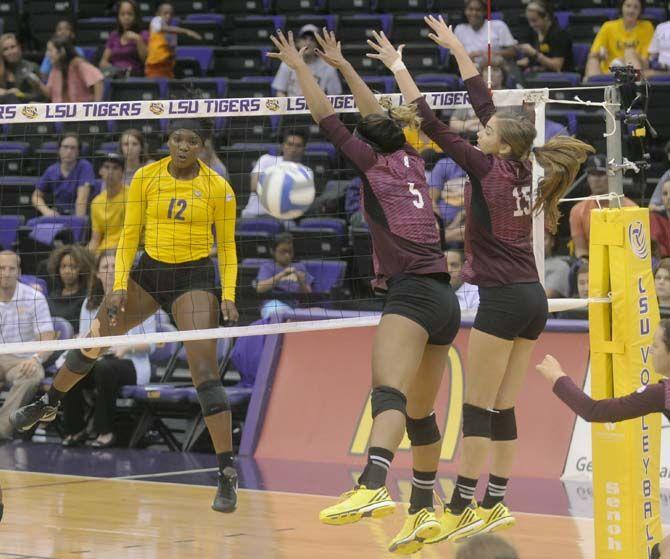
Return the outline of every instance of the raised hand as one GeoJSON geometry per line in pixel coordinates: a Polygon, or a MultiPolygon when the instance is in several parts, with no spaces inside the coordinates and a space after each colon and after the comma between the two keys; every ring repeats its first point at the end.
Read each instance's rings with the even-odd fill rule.
{"type": "Polygon", "coordinates": [[[424,20],[429,27],[434,31],[427,36],[440,46],[452,50],[457,47],[462,46],[462,44],[453,32],[452,26],[446,24],[441,15],[437,18],[431,15],[424,17],[424,20]]]}
{"type": "Polygon", "coordinates": [[[315,34],[315,38],[319,46],[319,48],[315,51],[318,56],[331,66],[337,69],[342,68],[347,62],[343,56],[341,50],[341,44],[335,37],[334,32],[328,30],[324,27],[321,34],[315,34]]]}
{"type": "Polygon", "coordinates": [[[366,53],[367,57],[379,60],[388,68],[392,70],[393,65],[398,62],[402,63],[402,52],[404,48],[404,44],[395,49],[391,43],[385,35],[383,31],[378,32],[374,31],[372,32],[374,40],[367,40],[368,45],[374,49],[377,53],[366,53]]]}
{"type": "Polygon", "coordinates": [[[308,47],[303,47],[300,51],[296,48],[292,32],[288,31],[288,37],[285,36],[281,30],[277,30],[276,36],[272,36],[270,37],[275,46],[278,50],[278,52],[272,52],[267,54],[268,57],[278,59],[285,63],[289,68],[294,69],[304,63],[303,55],[307,48],[308,47]]]}

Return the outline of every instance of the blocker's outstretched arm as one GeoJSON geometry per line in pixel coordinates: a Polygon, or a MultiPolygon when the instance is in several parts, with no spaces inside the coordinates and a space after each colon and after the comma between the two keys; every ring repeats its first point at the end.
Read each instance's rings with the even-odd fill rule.
{"type": "Polygon", "coordinates": [[[331,115],[335,114],[335,110],[324,92],[320,87],[303,58],[303,54],[306,47],[298,51],[295,45],[292,32],[289,31],[287,38],[280,29],[275,36],[271,36],[271,40],[277,48],[278,52],[267,53],[269,57],[279,59],[296,72],[296,75],[302,91],[313,118],[317,123],[331,115]]]}

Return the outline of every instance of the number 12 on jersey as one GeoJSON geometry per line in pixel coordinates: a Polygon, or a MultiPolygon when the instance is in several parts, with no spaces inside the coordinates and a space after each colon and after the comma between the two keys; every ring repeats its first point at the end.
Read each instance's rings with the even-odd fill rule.
{"type": "Polygon", "coordinates": [[[167,217],[170,219],[185,221],[183,214],[187,207],[187,203],[185,199],[180,199],[172,198],[169,204],[167,217]],[[176,207],[176,213],[175,210],[175,205],[176,207]]]}

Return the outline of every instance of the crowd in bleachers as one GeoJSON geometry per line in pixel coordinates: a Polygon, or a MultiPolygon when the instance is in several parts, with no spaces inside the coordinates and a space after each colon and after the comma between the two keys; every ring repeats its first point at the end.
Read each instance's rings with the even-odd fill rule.
{"type": "MultiPolygon", "coordinates": [[[[376,91],[391,94],[397,86],[378,62],[365,56],[370,30],[383,29],[394,43],[406,43],[404,59],[424,91],[463,89],[448,52],[429,41],[422,18],[425,13],[443,13],[483,73],[487,67],[486,3],[480,0],[179,0],[173,2],[0,0],[0,103],[220,97],[292,96],[301,94],[292,70],[266,56],[273,49],[268,37],[278,28],[293,29],[313,73],[329,94],[347,93],[336,72],[316,56],[314,34],[324,26],[336,31],[345,55],[376,91]]],[[[357,310],[382,308],[368,286],[372,271],[370,237],[360,209],[360,182],[307,116],[214,119],[200,159],[230,182],[238,195],[238,306],[245,322],[287,313],[300,306],[315,305],[357,310]],[[268,169],[284,160],[303,164],[315,179],[318,197],[306,215],[297,222],[281,222],[268,216],[256,193],[268,169]]],[[[9,125],[0,128],[0,247],[21,254],[22,285],[42,291],[56,330],[63,336],[80,332],[107,288],[106,276],[121,229],[126,189],[139,167],[167,155],[162,136],[167,123],[161,120],[134,121],[115,120],[9,125]]],[[[492,86],[496,89],[553,85],[560,87],[613,83],[610,64],[632,64],[650,79],[649,115],[660,136],[650,143],[651,164],[646,181],[627,179],[625,205],[646,204],[653,210],[651,222],[659,300],[670,312],[670,163],[670,112],[664,100],[670,90],[670,29],[665,6],[641,0],[627,0],[611,6],[606,0],[530,0],[494,0],[492,86]]],[[[406,130],[407,140],[422,154],[452,282],[464,311],[478,306],[477,290],[462,279],[465,173],[418,130],[406,130]]],[[[587,297],[589,211],[596,203],[585,200],[566,208],[556,236],[545,233],[545,288],[549,297],[587,297]]],[[[560,134],[574,135],[595,145],[599,154],[591,158],[570,196],[606,193],[607,187],[603,114],[590,109],[548,105],[545,138],[560,134]]],[[[110,397],[120,386],[147,383],[144,358],[166,361],[160,348],[143,347],[109,357],[126,363],[107,386],[99,386],[93,374],[90,382],[102,395],[94,413],[98,446],[114,443],[110,397]]],[[[64,435],[70,445],[82,440],[82,394],[76,394],[68,413],[64,435]]],[[[442,115],[456,131],[473,140],[480,123],[467,108],[442,115]]],[[[26,364],[35,380],[55,357],[45,355],[26,364]]],[[[624,152],[638,159],[638,141],[624,128],[624,152]]],[[[587,89],[578,92],[583,99],[602,100],[602,91],[587,89]]],[[[169,327],[169,318],[159,317],[143,331],[169,327]]],[[[0,280],[1,305],[15,296],[0,280]]],[[[0,375],[11,382],[10,370],[0,359],[0,375]]],[[[47,339],[37,327],[28,339],[47,339]]],[[[0,409],[0,438],[5,437],[3,413],[0,409]]],[[[343,115],[346,125],[355,123],[355,115],[343,115]]],[[[565,98],[565,92],[552,92],[552,97],[565,98]]],[[[0,263],[14,259],[0,255],[0,263]]]]}

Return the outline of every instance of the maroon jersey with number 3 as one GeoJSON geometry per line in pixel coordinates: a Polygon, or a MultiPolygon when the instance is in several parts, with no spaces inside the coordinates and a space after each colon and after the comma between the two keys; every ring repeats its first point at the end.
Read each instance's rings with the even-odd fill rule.
{"type": "MultiPolygon", "coordinates": [[[[465,208],[466,212],[465,241],[466,262],[462,271],[462,278],[469,283],[487,287],[539,281],[532,244],[532,228],[531,193],[532,177],[530,161],[515,161],[485,154],[461,137],[438,119],[423,97],[416,100],[422,120],[422,130],[470,176],[465,188],[465,208]]],[[[465,81],[473,108],[484,127],[496,110],[486,86],[480,75],[465,81]]]]}
{"type": "Polygon", "coordinates": [[[421,275],[441,273],[446,274],[446,262],[440,246],[439,234],[425,177],[423,158],[408,144],[392,154],[381,154],[374,151],[367,143],[351,134],[335,114],[319,122],[324,135],[353,163],[363,177],[362,196],[364,214],[370,229],[373,245],[375,272],[379,280],[384,280],[401,273],[417,274],[421,275]]]}

